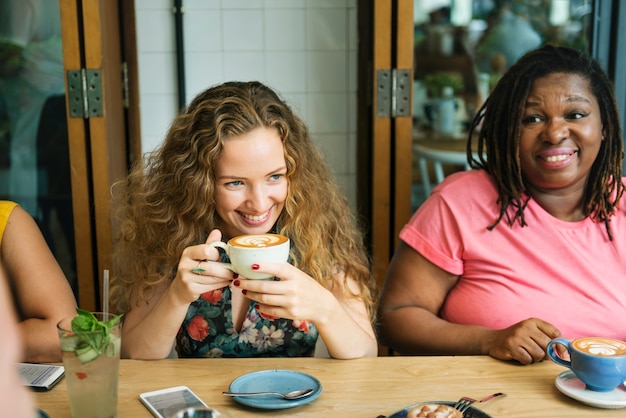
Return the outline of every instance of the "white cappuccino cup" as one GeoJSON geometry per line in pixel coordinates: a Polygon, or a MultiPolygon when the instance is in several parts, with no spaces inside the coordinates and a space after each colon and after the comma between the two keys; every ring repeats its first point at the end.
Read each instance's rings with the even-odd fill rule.
{"type": "Polygon", "coordinates": [[[230,263],[220,263],[225,267],[242,276],[249,279],[270,279],[274,277],[270,274],[264,273],[252,270],[251,265],[266,262],[284,262],[288,261],[290,246],[290,240],[285,235],[269,234],[243,235],[232,238],[226,243],[219,241],[212,242],[207,245],[215,247],[222,248],[226,253],[230,259],[230,263]]]}

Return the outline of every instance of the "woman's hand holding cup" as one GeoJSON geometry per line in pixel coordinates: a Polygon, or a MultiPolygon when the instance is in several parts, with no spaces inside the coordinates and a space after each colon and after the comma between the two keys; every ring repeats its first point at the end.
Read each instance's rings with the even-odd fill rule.
{"type": "Polygon", "coordinates": [[[214,241],[207,244],[210,246],[223,249],[230,259],[230,263],[221,263],[222,266],[231,270],[239,275],[248,279],[258,279],[265,280],[270,279],[274,276],[259,271],[253,270],[252,265],[265,262],[287,262],[289,257],[290,243],[289,238],[282,235],[269,234],[243,235],[232,238],[226,243],[219,241],[214,241]]]}

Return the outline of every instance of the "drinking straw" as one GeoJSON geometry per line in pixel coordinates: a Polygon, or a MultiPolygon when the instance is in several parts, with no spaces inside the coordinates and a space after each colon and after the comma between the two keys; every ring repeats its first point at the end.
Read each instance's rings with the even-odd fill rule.
{"type": "Polygon", "coordinates": [[[102,307],[104,315],[104,318],[106,318],[109,310],[109,270],[105,268],[103,275],[103,298],[102,307]]]}

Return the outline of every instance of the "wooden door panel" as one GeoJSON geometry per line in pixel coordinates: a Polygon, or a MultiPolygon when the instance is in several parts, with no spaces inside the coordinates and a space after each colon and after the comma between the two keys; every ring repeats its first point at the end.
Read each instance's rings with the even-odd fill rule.
{"type": "Polygon", "coordinates": [[[101,278],[104,269],[111,269],[113,232],[110,190],[113,183],[123,177],[127,170],[127,143],[122,81],[122,47],[119,2],[107,0],[60,0],[63,31],[64,63],[66,70],[99,70],[100,95],[97,99],[103,111],[98,114],[87,112],[88,117],[68,117],[70,151],[70,162],[72,170],[72,191],[74,207],[79,305],[84,309],[101,310],[101,278]]]}
{"type": "MultiPolygon", "coordinates": [[[[397,244],[399,231],[409,218],[411,213],[412,153],[412,113],[409,109],[408,116],[379,116],[377,106],[373,104],[371,117],[372,125],[372,211],[372,248],[374,268],[378,283],[382,286],[389,261],[397,244]]],[[[373,0],[373,37],[372,79],[373,103],[378,103],[377,73],[382,70],[409,70],[412,81],[413,65],[413,0],[373,0]]],[[[412,90],[412,83],[408,88],[412,90]]]]}
{"type": "MultiPolygon", "coordinates": [[[[369,129],[363,128],[363,132],[369,133],[370,141],[364,149],[370,152],[365,157],[371,159],[371,164],[362,164],[359,176],[366,175],[371,179],[371,194],[364,193],[371,198],[371,208],[368,214],[370,221],[370,242],[374,272],[379,288],[383,285],[389,262],[398,241],[398,233],[410,216],[411,205],[412,159],[412,113],[410,109],[407,116],[380,116],[377,105],[379,93],[378,76],[379,71],[387,71],[391,74],[396,70],[408,70],[412,81],[413,67],[413,0],[366,0],[359,2],[359,7],[367,7],[371,12],[371,17],[360,11],[361,15],[367,15],[363,20],[371,23],[370,27],[364,27],[362,37],[371,36],[371,50],[361,62],[365,68],[372,69],[368,72],[369,82],[368,91],[371,91],[371,103],[367,103],[369,113],[365,112],[361,113],[370,123],[369,129]]],[[[386,347],[379,346],[379,355],[389,354],[386,347]]],[[[362,159],[365,153],[358,153],[362,159]]],[[[368,97],[367,93],[359,97],[368,97]]],[[[412,90],[412,83],[407,87],[412,90]]],[[[413,92],[408,91],[409,98],[413,92]]],[[[409,106],[412,100],[408,100],[409,106]]]]}
{"type": "MultiPolygon", "coordinates": [[[[84,118],[74,118],[67,116],[68,131],[74,227],[76,247],[76,269],[78,288],[78,302],[86,309],[94,310],[96,297],[94,286],[93,255],[92,240],[91,205],[89,197],[91,193],[89,178],[87,134],[84,118]]],[[[81,68],[81,45],[80,33],[78,29],[79,15],[79,8],[76,0],[60,0],[62,29],[63,55],[65,72],[81,68]]],[[[66,114],[70,115],[69,108],[73,106],[82,106],[82,103],[71,103],[67,91],[66,93],[67,105],[66,114]]]]}
{"type": "MultiPolygon", "coordinates": [[[[389,259],[390,243],[389,224],[391,205],[391,121],[391,117],[377,117],[377,108],[374,104],[372,108],[372,131],[373,135],[372,154],[373,161],[372,170],[372,246],[374,270],[378,283],[382,284],[389,259]]],[[[374,4],[373,47],[373,80],[372,78],[373,104],[377,103],[378,97],[378,86],[377,73],[381,70],[390,70],[392,63],[392,34],[391,30],[392,16],[391,1],[376,0],[374,4]]]]}
{"type": "Polygon", "coordinates": [[[104,270],[110,270],[112,266],[112,233],[110,188],[113,183],[123,177],[126,172],[125,124],[123,106],[121,43],[120,35],[118,2],[101,0],[83,0],[85,45],[85,63],[87,68],[101,68],[103,117],[89,118],[89,126],[91,149],[91,157],[97,253],[97,276],[101,278],[104,270]]]}
{"type": "MultiPolygon", "coordinates": [[[[398,235],[401,229],[409,219],[411,214],[412,172],[413,155],[412,150],[412,111],[408,110],[410,115],[394,118],[395,128],[393,134],[395,144],[393,148],[395,164],[392,169],[394,178],[393,217],[394,221],[391,228],[393,246],[395,250],[399,241],[398,235]]],[[[410,80],[413,80],[414,27],[413,18],[413,0],[400,0],[397,4],[395,43],[395,57],[394,68],[406,70],[410,70],[410,80]]],[[[412,97],[412,83],[407,85],[409,97],[412,97]]],[[[409,105],[413,100],[409,100],[409,105]]]]}

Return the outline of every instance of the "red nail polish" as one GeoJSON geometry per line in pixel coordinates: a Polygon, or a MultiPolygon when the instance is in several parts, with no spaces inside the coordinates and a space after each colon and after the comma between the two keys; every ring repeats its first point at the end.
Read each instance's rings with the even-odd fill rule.
{"type": "Polygon", "coordinates": [[[238,279],[233,281],[233,285],[238,287],[240,285],[240,281],[238,279]]]}
{"type": "Polygon", "coordinates": [[[259,305],[257,304],[255,304],[254,308],[257,310],[259,310],[259,305]]]}
{"type": "Polygon", "coordinates": [[[246,295],[247,294],[247,290],[245,289],[243,289],[242,292],[243,295],[246,295]]]}
{"type": "Polygon", "coordinates": [[[239,273],[233,273],[233,278],[236,279],[237,279],[239,275],[237,274],[239,273]]]}
{"type": "Polygon", "coordinates": [[[251,270],[257,270],[259,269],[259,265],[257,264],[252,264],[251,268],[253,269],[251,270]]]}

